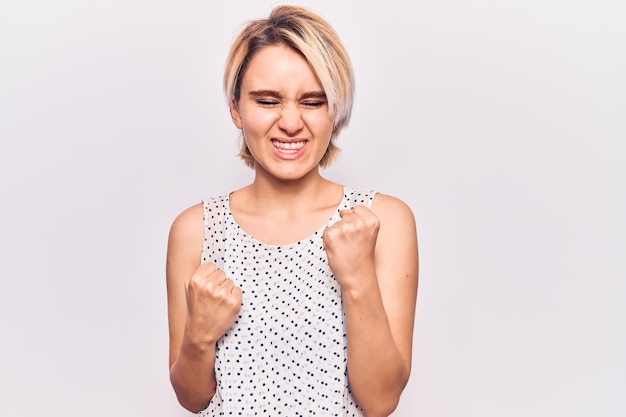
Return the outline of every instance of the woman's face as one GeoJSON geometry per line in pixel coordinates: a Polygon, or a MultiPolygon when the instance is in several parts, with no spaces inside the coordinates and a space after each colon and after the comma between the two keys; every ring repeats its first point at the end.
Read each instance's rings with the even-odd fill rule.
{"type": "Polygon", "coordinates": [[[247,145],[255,161],[255,168],[258,174],[265,173],[282,180],[294,180],[299,179],[318,169],[319,162],[329,146],[333,125],[324,91],[313,71],[307,62],[299,53],[284,45],[266,46],[258,52],[249,64],[241,81],[239,102],[230,105],[233,122],[242,131],[247,145]]]}

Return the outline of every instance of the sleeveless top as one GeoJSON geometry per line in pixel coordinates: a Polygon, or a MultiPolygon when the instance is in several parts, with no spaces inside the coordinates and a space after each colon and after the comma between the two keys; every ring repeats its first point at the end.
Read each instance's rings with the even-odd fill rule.
{"type": "Polygon", "coordinates": [[[293,244],[273,245],[260,242],[242,230],[232,216],[229,205],[229,195],[203,200],[205,237],[202,253],[202,262],[214,262],[242,291],[242,308],[232,326],[216,344],[215,372],[217,383],[216,392],[207,408],[197,414],[203,417],[214,416],[339,416],[361,417],[365,415],[352,397],[347,378],[347,341],[341,291],[329,267],[322,241],[323,229],[341,219],[338,211],[360,205],[371,207],[375,191],[358,191],[344,186],[343,199],[327,223],[310,236],[293,244]]]}

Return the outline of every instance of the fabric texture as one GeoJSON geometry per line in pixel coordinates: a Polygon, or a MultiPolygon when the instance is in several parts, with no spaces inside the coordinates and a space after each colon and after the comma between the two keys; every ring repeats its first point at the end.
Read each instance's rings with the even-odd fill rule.
{"type": "Polygon", "coordinates": [[[358,191],[345,186],[343,199],[328,222],[307,238],[294,243],[280,246],[262,243],[242,230],[234,219],[229,207],[229,195],[204,200],[205,241],[202,253],[202,262],[213,262],[242,289],[242,308],[233,325],[217,343],[215,367],[217,386],[216,392],[208,407],[197,415],[204,416],[341,416],[362,417],[363,413],[352,397],[347,380],[347,355],[345,321],[340,287],[330,270],[322,243],[322,235],[325,228],[340,219],[338,211],[360,205],[371,207],[375,191],[358,191]]]}

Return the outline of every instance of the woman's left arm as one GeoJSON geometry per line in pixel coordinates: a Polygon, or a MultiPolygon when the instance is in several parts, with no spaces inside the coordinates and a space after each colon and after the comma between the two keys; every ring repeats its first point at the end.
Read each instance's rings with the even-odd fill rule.
{"type": "Polygon", "coordinates": [[[376,194],[371,211],[361,205],[342,212],[342,220],[327,228],[324,235],[324,243],[331,268],[342,289],[346,320],[348,352],[348,379],[353,396],[368,417],[388,416],[396,408],[402,392],[409,378],[411,367],[412,343],[418,281],[418,252],[416,227],[413,213],[405,203],[391,196],[376,194]]]}

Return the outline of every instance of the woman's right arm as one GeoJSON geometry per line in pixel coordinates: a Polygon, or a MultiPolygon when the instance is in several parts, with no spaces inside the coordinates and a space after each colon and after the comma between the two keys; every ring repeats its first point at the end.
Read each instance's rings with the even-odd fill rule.
{"type": "Polygon", "coordinates": [[[178,400],[183,407],[192,412],[199,412],[207,407],[216,390],[215,365],[215,344],[231,325],[239,311],[241,304],[241,290],[211,263],[200,264],[203,241],[203,208],[201,203],[186,210],[175,219],[170,230],[168,245],[166,270],[170,343],[169,365],[170,369],[170,379],[178,400]]]}

